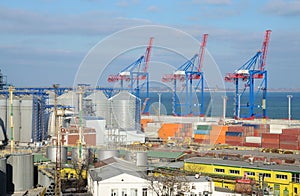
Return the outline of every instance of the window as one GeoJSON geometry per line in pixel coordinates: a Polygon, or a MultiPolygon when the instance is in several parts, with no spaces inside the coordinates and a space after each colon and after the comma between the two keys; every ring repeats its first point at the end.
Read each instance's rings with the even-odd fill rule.
{"type": "Polygon", "coordinates": [[[262,173],[264,174],[260,173],[260,175],[259,173],[260,177],[271,178],[271,174],[267,173],[262,173]]]}
{"type": "Polygon", "coordinates": [[[238,170],[229,170],[229,173],[232,174],[240,174],[240,171],[238,170]]]}
{"type": "Polygon", "coordinates": [[[287,179],[287,175],[276,174],[276,178],[279,179],[287,179]]]}
{"type": "Polygon", "coordinates": [[[248,176],[255,176],[255,172],[246,172],[248,176]]]}
{"type": "Polygon", "coordinates": [[[131,189],[130,190],[130,196],[137,196],[137,194],[138,190],[134,188],[133,188],[131,189]]]}
{"type": "Polygon", "coordinates": [[[111,196],[118,196],[118,189],[111,189],[111,196]]]}
{"type": "Polygon", "coordinates": [[[300,183],[300,174],[298,173],[293,173],[292,176],[292,182],[300,183]]]}
{"type": "Polygon", "coordinates": [[[127,196],[127,189],[122,189],[122,196],[127,196]]]}
{"type": "Polygon", "coordinates": [[[298,191],[297,187],[294,187],[294,193],[297,194],[298,192],[298,191]]]}
{"type": "Polygon", "coordinates": [[[142,196],[147,196],[147,188],[143,188],[142,191],[142,196]]]}
{"type": "Polygon", "coordinates": [[[224,169],[216,168],[215,167],[215,172],[222,173],[226,172],[225,171],[224,169]]]}

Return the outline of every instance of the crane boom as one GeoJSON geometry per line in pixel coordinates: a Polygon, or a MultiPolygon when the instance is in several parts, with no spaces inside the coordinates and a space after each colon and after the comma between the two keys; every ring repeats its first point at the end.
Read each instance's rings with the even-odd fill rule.
{"type": "Polygon", "coordinates": [[[268,50],[268,46],[270,38],[271,30],[266,30],[265,34],[265,38],[262,46],[262,53],[261,62],[260,69],[261,71],[264,70],[265,65],[266,63],[266,59],[268,50]]]}
{"type": "Polygon", "coordinates": [[[154,37],[150,37],[148,46],[146,50],[145,61],[145,65],[143,71],[145,74],[148,70],[149,64],[151,52],[152,46],[153,41],[154,37]]]}
{"type": "Polygon", "coordinates": [[[198,70],[196,71],[200,72],[202,68],[203,63],[203,59],[205,51],[206,44],[207,42],[208,34],[203,34],[203,37],[200,51],[199,62],[198,70]]]}

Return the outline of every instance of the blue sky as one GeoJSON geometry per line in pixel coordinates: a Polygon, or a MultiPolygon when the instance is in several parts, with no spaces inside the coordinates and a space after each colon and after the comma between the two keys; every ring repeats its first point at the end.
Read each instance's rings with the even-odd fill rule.
{"type": "MultiPolygon", "coordinates": [[[[28,0],[24,1],[16,0],[5,1],[1,0],[0,5],[0,68],[7,77],[9,82],[17,86],[49,86],[56,82],[66,87],[72,85],[79,66],[90,49],[94,47],[100,41],[114,33],[127,28],[143,25],[162,25],[179,29],[193,36],[200,41],[203,33],[209,33],[207,48],[213,57],[223,75],[228,72],[232,72],[253,56],[257,50],[261,48],[265,30],[270,28],[272,31],[266,68],[269,74],[269,88],[300,88],[300,21],[300,0],[294,0],[194,0],[178,1],[174,0],[154,1],[130,0],[111,1],[97,0],[28,0]]],[[[132,62],[138,57],[133,56],[132,62]]]]}

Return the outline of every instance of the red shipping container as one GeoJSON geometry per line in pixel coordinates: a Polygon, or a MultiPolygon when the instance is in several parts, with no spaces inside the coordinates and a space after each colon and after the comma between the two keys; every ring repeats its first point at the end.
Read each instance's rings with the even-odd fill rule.
{"type": "Polygon", "coordinates": [[[239,131],[242,132],[244,131],[244,127],[240,125],[232,125],[228,127],[228,131],[237,132],[239,131]]]}
{"type": "Polygon", "coordinates": [[[247,136],[253,136],[254,134],[254,127],[252,126],[246,126],[248,127],[244,127],[244,135],[247,136]]]}
{"type": "Polygon", "coordinates": [[[209,139],[195,139],[194,137],[194,142],[198,143],[209,144],[210,143],[209,139]]]}
{"type": "Polygon", "coordinates": [[[243,142],[232,141],[229,141],[225,143],[229,145],[232,146],[243,146],[243,142]]]}
{"type": "Polygon", "coordinates": [[[243,146],[250,147],[261,147],[261,144],[259,143],[244,143],[243,146]]]}
{"type": "Polygon", "coordinates": [[[278,139],[266,138],[262,138],[262,143],[274,143],[279,144],[280,140],[278,139]]]}
{"type": "Polygon", "coordinates": [[[298,135],[288,134],[280,134],[280,142],[286,141],[292,143],[297,143],[298,140],[299,142],[299,137],[298,135]]]}
{"type": "Polygon", "coordinates": [[[280,134],[265,133],[262,133],[262,138],[268,138],[275,139],[279,139],[280,135],[280,134]]]}
{"type": "Polygon", "coordinates": [[[266,143],[262,142],[262,147],[265,148],[269,148],[278,149],[279,147],[279,143],[266,143]]]}
{"type": "Polygon", "coordinates": [[[289,128],[285,129],[282,129],[282,134],[296,135],[300,135],[300,128],[289,128]]]}
{"type": "Polygon", "coordinates": [[[296,144],[280,144],[280,149],[296,150],[298,150],[299,146],[296,144]]]}

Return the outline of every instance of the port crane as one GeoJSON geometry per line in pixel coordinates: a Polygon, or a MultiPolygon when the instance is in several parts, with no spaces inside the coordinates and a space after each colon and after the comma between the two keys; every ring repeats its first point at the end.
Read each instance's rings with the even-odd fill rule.
{"type": "Polygon", "coordinates": [[[264,40],[262,45],[262,49],[258,51],[255,55],[234,72],[226,74],[224,78],[226,82],[233,82],[235,85],[235,118],[237,119],[241,118],[245,119],[262,118],[267,118],[267,98],[267,70],[265,69],[266,63],[266,59],[268,50],[268,46],[271,32],[271,30],[266,30],[264,40]],[[240,93],[239,84],[239,80],[244,83],[244,87],[240,93]],[[255,80],[260,80],[260,84],[256,90],[255,86],[255,80]],[[261,99],[261,103],[257,103],[259,99],[261,99]],[[245,112],[247,113],[242,113],[242,109],[245,112]]]}
{"type": "Polygon", "coordinates": [[[140,57],[135,61],[126,67],[117,74],[115,75],[109,75],[108,78],[108,82],[120,82],[120,88],[118,89],[125,90],[129,90],[129,92],[133,94],[137,97],[140,98],[140,91],[146,84],[146,94],[143,106],[144,104],[142,113],[147,114],[148,112],[149,107],[148,103],[149,97],[149,76],[148,71],[151,52],[154,37],[150,37],[147,49],[146,50],[145,54],[140,57]]]}
{"type": "Polygon", "coordinates": [[[177,68],[173,74],[167,74],[162,77],[162,82],[173,82],[174,87],[173,94],[173,115],[178,116],[190,116],[197,115],[204,116],[204,74],[202,71],[202,69],[204,58],[206,44],[207,42],[208,34],[203,34],[203,36],[199,54],[195,54],[193,57],[177,68]],[[183,83],[183,87],[185,88],[185,92],[184,99],[183,103],[177,100],[177,90],[180,83],[183,83]],[[196,104],[196,106],[199,112],[194,112],[194,108],[195,104],[193,102],[193,95],[197,95],[197,92],[200,92],[200,98],[199,109],[196,104]],[[198,65],[195,64],[198,62],[198,65]]]}

